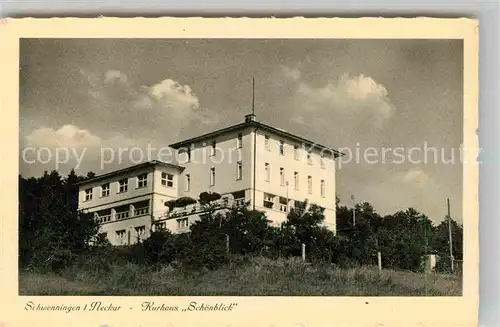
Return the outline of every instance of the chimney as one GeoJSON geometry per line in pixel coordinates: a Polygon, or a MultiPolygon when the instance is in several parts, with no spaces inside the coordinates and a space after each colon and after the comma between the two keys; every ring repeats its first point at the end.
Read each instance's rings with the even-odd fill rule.
{"type": "Polygon", "coordinates": [[[250,122],[255,121],[256,116],[254,115],[256,114],[247,114],[249,115],[245,115],[245,121],[246,123],[250,122]]]}

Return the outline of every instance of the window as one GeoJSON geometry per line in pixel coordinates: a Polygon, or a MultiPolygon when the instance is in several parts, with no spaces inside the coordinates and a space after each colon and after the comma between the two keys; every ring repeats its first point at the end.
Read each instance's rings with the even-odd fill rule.
{"type": "Polygon", "coordinates": [[[285,141],[281,140],[279,142],[279,151],[280,155],[284,155],[285,150],[284,147],[284,142],[285,141]]]}
{"type": "Polygon", "coordinates": [[[185,191],[189,191],[190,189],[190,183],[191,181],[190,174],[186,174],[186,180],[185,191]]]}
{"type": "Polygon", "coordinates": [[[110,184],[108,183],[101,185],[101,197],[105,197],[109,196],[110,190],[110,184]]]}
{"type": "Polygon", "coordinates": [[[323,180],[321,180],[321,190],[320,188],[321,197],[325,197],[325,181],[323,180]]]}
{"type": "Polygon", "coordinates": [[[135,232],[136,236],[138,239],[142,239],[144,237],[145,231],[145,226],[137,226],[139,227],[135,227],[135,232]]]}
{"type": "Polygon", "coordinates": [[[265,149],[269,151],[270,151],[269,136],[267,135],[265,135],[265,149]]]}
{"type": "Polygon", "coordinates": [[[161,183],[163,186],[172,187],[174,186],[173,180],[174,176],[171,174],[167,174],[169,173],[162,172],[161,183]]]}
{"type": "Polygon", "coordinates": [[[274,195],[268,193],[264,193],[264,199],[263,204],[265,208],[267,208],[272,209],[274,206],[274,195]]]}
{"type": "Polygon", "coordinates": [[[232,193],[234,201],[234,205],[237,206],[241,206],[245,205],[245,190],[241,190],[232,193]]]}
{"type": "Polygon", "coordinates": [[[181,218],[183,219],[178,219],[177,222],[177,228],[180,229],[184,229],[188,227],[188,218],[181,218]]]}
{"type": "Polygon", "coordinates": [[[186,149],[187,161],[188,162],[192,161],[191,160],[191,149],[193,145],[192,144],[186,149]]]}
{"type": "Polygon", "coordinates": [[[294,200],[294,207],[297,208],[302,208],[303,205],[304,207],[304,202],[302,201],[294,200]]]}
{"type": "Polygon", "coordinates": [[[242,148],[242,133],[239,133],[237,139],[237,148],[242,148]]]}
{"type": "Polygon", "coordinates": [[[137,178],[138,182],[137,186],[138,188],[142,188],[147,186],[147,174],[146,173],[139,175],[137,178]]]}
{"type": "Polygon", "coordinates": [[[299,158],[299,147],[298,145],[294,145],[294,159],[298,160],[299,158]]]}
{"type": "Polygon", "coordinates": [[[280,203],[279,210],[283,212],[287,212],[288,206],[288,200],[286,198],[282,197],[280,197],[279,200],[279,205],[280,203]]]}
{"type": "Polygon", "coordinates": [[[210,170],[210,184],[208,185],[213,186],[215,185],[215,167],[212,167],[210,170]]]}
{"type": "Polygon", "coordinates": [[[238,180],[242,179],[242,162],[240,161],[238,162],[237,163],[237,174],[236,179],[238,180]]]}
{"type": "Polygon", "coordinates": [[[85,201],[89,201],[92,200],[93,193],[93,189],[91,188],[85,190],[85,201]]]}
{"type": "Polygon", "coordinates": [[[269,163],[265,163],[265,175],[266,181],[268,181],[269,183],[270,179],[270,165],[269,163]]]}
{"type": "Polygon", "coordinates": [[[280,185],[283,186],[285,185],[285,174],[284,169],[282,166],[280,169],[280,185]]]}
{"type": "Polygon", "coordinates": [[[216,141],[215,140],[213,141],[212,142],[210,155],[212,156],[215,156],[216,154],[216,141]]]}
{"type": "Polygon", "coordinates": [[[119,242],[117,243],[123,244],[124,240],[125,240],[126,232],[125,230],[117,230],[115,233],[117,241],[119,242]]]}
{"type": "Polygon", "coordinates": [[[312,164],[311,152],[310,149],[307,153],[307,160],[308,164],[312,164]]]}
{"type": "Polygon", "coordinates": [[[119,181],[119,193],[122,193],[127,191],[128,189],[128,179],[123,179],[119,181]]]}
{"type": "Polygon", "coordinates": [[[299,174],[298,172],[294,172],[294,188],[295,190],[299,190],[299,174]]]}
{"type": "Polygon", "coordinates": [[[155,223],[155,230],[157,231],[166,229],[166,223],[164,222],[157,222],[159,223],[155,223]]]}
{"type": "Polygon", "coordinates": [[[312,194],[312,177],[310,176],[308,176],[308,193],[311,194],[312,194]]]}

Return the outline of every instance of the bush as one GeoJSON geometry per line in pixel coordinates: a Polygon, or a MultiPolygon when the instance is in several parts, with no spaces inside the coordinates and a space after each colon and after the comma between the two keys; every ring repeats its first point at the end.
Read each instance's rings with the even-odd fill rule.
{"type": "Polygon", "coordinates": [[[221,197],[221,195],[217,193],[213,192],[201,192],[199,196],[199,200],[200,204],[204,205],[209,204],[209,203],[220,199],[221,197]]]}
{"type": "Polygon", "coordinates": [[[176,259],[177,253],[173,235],[168,230],[162,229],[151,233],[150,237],[144,240],[143,242],[136,245],[136,251],[137,257],[143,257],[142,262],[135,261],[140,264],[144,263],[148,265],[155,266],[169,263],[176,259]]]}

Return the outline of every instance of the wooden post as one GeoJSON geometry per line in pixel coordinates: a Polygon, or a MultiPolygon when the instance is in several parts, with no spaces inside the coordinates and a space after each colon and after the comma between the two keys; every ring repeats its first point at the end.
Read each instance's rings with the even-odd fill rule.
{"type": "Polygon", "coordinates": [[[448,220],[449,238],[449,249],[450,253],[451,269],[452,274],[454,271],[454,264],[453,249],[453,245],[451,225],[450,203],[450,201],[451,200],[447,199],[448,213],[448,220]]]}
{"type": "Polygon", "coordinates": [[[383,270],[382,269],[382,265],[381,252],[379,252],[381,251],[377,252],[378,266],[379,271],[383,270]]]}
{"type": "Polygon", "coordinates": [[[304,243],[302,243],[302,259],[305,263],[306,257],[306,247],[304,243]]]}
{"type": "Polygon", "coordinates": [[[230,235],[226,234],[226,254],[230,253],[229,252],[229,236],[230,235]]]}

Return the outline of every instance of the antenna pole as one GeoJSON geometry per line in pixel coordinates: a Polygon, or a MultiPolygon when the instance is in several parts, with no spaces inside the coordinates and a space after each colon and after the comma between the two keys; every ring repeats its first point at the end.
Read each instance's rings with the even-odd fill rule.
{"type": "MultiPolygon", "coordinates": [[[[253,194],[252,198],[253,202],[253,211],[257,210],[256,209],[256,154],[257,150],[256,146],[257,134],[258,125],[255,125],[253,133],[253,190],[253,194]]],[[[255,116],[255,79],[253,76],[252,81],[252,120],[254,120],[255,119],[254,114],[255,116]]]]}
{"type": "Polygon", "coordinates": [[[255,112],[255,78],[252,78],[252,113],[254,116],[255,112]]]}
{"type": "Polygon", "coordinates": [[[447,214],[448,222],[449,240],[450,259],[451,265],[451,271],[453,274],[454,270],[454,264],[453,249],[452,238],[451,221],[450,206],[450,202],[449,198],[447,199],[448,215],[447,214]]]}

